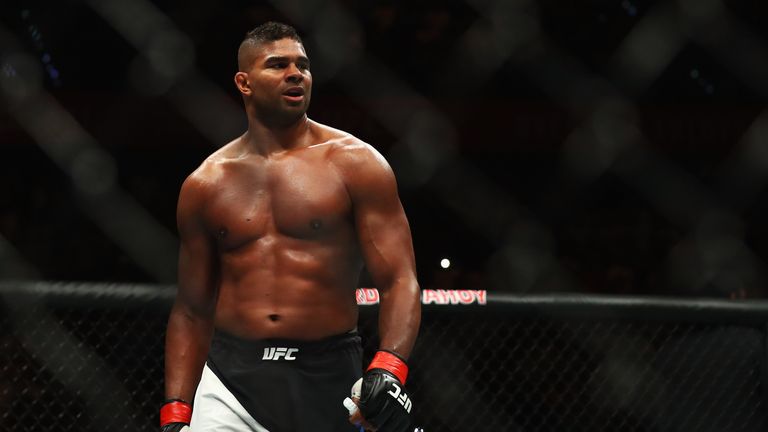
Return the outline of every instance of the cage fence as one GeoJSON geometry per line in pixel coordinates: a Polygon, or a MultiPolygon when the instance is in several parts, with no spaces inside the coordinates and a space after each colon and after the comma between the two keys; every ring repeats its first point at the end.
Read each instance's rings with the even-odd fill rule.
{"type": "MultiPolygon", "coordinates": [[[[761,431],[766,427],[766,303],[759,302],[583,296],[515,296],[490,294],[486,304],[426,305],[419,341],[410,360],[409,390],[412,394],[416,423],[428,431],[691,431],[761,431]]],[[[165,325],[173,293],[173,287],[56,283],[2,283],[3,301],[0,382],[0,430],[23,431],[157,430],[158,403],[163,399],[163,353],[165,325]]],[[[364,340],[365,362],[376,352],[376,305],[362,305],[359,329],[364,340]]]]}

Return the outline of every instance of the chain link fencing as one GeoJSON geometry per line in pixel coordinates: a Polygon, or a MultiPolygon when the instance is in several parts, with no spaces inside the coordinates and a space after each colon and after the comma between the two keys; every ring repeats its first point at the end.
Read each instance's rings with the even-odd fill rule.
{"type": "MultiPolygon", "coordinates": [[[[768,426],[766,329],[768,306],[765,302],[692,301],[667,299],[569,296],[538,297],[489,295],[487,305],[425,305],[422,330],[410,362],[412,372],[409,382],[417,424],[431,432],[504,431],[546,432],[563,431],[680,431],[763,431],[768,426]]],[[[157,431],[159,405],[163,397],[163,349],[165,324],[173,292],[170,286],[152,286],[4,283],[2,289],[0,360],[0,431],[157,431]]],[[[361,306],[360,330],[364,340],[366,363],[376,350],[376,306],[361,306]]]]}

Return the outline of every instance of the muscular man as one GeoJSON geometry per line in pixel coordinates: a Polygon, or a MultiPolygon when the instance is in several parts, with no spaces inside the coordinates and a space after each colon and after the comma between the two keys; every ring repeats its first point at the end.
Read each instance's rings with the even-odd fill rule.
{"type": "Polygon", "coordinates": [[[309,60],[296,30],[284,24],[266,23],[247,34],[238,51],[239,70],[233,79],[243,97],[249,130],[208,157],[183,183],[178,202],[177,222],[181,240],[178,291],[168,322],[165,355],[165,387],[167,400],[161,410],[162,431],[179,431],[191,422],[191,431],[359,431],[351,422],[360,421],[375,431],[408,431],[411,402],[404,388],[408,360],[420,324],[420,305],[410,230],[398,194],[393,171],[374,148],[349,134],[310,120],[306,115],[312,88],[309,60]],[[355,330],[359,316],[354,292],[364,264],[382,295],[379,312],[379,350],[363,375],[360,339],[355,330]],[[363,380],[359,406],[360,417],[350,418],[342,402],[361,375],[363,380]]]}

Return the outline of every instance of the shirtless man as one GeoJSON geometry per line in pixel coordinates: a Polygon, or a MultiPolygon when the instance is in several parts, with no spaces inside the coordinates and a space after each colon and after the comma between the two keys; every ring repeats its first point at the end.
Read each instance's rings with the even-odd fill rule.
{"type": "Polygon", "coordinates": [[[405,389],[408,359],[420,325],[420,303],[410,229],[398,196],[394,174],[384,158],[372,147],[349,134],[310,120],[306,115],[312,88],[312,77],[303,44],[293,28],[280,23],[267,23],[249,32],[239,48],[235,84],[243,97],[249,129],[206,159],[183,183],[178,201],[177,222],[181,240],[178,291],[168,322],[165,353],[165,388],[167,400],[161,409],[161,431],[179,431],[189,426],[193,432],[229,430],[284,432],[291,431],[336,432],[361,430],[354,422],[384,432],[412,431],[409,418],[411,403],[405,389]],[[379,314],[380,349],[363,374],[361,341],[355,330],[359,316],[354,292],[364,264],[381,294],[379,314]],[[358,413],[351,417],[342,402],[360,376],[363,380],[358,413]]]}

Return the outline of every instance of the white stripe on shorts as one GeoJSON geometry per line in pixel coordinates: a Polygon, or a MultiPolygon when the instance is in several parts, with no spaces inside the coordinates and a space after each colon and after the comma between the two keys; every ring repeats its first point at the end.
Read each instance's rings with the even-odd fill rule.
{"type": "Polygon", "coordinates": [[[201,377],[194,400],[192,417],[190,426],[192,432],[211,432],[236,431],[269,432],[248,413],[234,396],[206,364],[201,377]]]}

